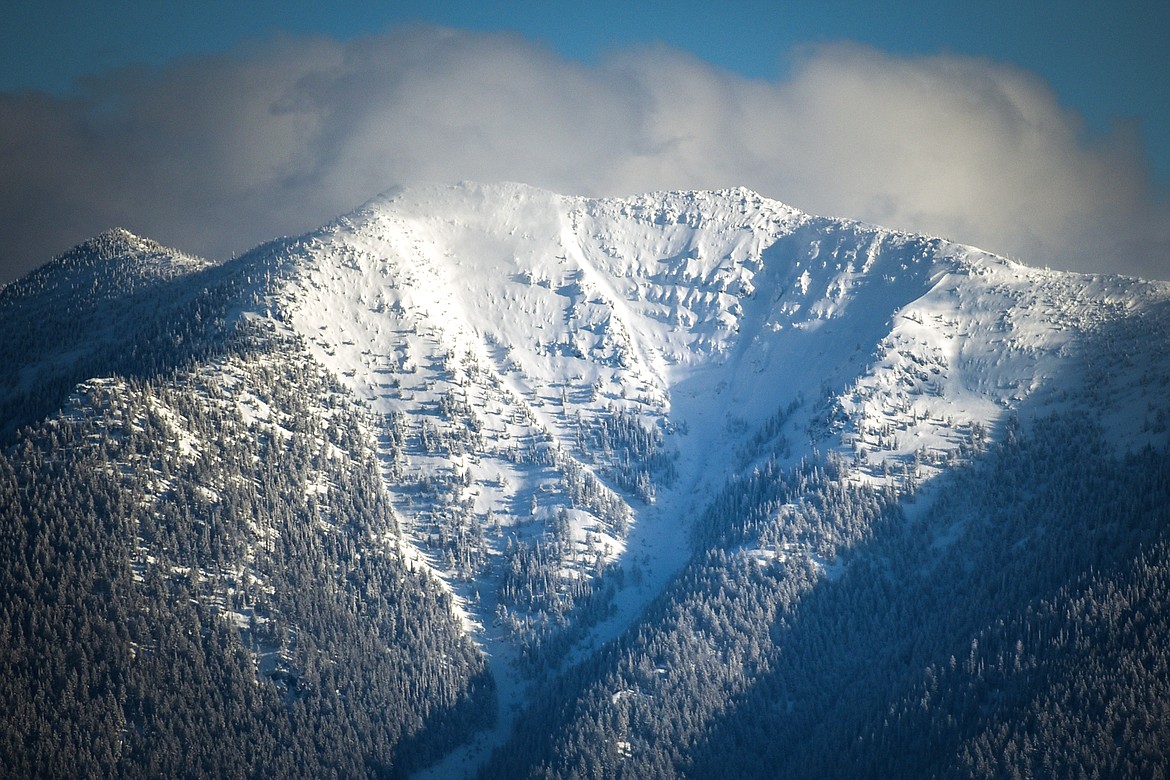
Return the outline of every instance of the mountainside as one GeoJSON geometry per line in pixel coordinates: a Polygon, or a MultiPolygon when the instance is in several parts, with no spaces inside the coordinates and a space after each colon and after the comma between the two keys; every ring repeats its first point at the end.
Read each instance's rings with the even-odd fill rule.
{"type": "Polygon", "coordinates": [[[748,776],[1164,773],[1166,652],[1152,641],[1164,623],[1170,395],[1170,284],[1032,269],[953,242],[809,215],[742,189],[589,201],[511,184],[395,190],[304,237],[274,241],[222,265],[202,261],[117,230],[101,235],[1,291],[0,518],[15,540],[3,560],[0,675],[13,708],[0,733],[11,774],[210,774],[232,766],[263,774],[403,775],[431,764],[429,776],[710,776],[731,767],[748,776]]]}

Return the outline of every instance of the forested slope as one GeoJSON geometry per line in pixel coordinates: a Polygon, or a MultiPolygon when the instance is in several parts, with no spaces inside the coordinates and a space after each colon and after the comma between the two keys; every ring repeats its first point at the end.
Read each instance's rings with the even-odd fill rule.
{"type": "Polygon", "coordinates": [[[667,777],[1112,776],[1152,776],[1165,769],[1167,652],[1159,640],[1167,626],[1167,534],[1170,529],[1170,463],[1163,452],[1147,451],[1120,458],[1110,455],[1100,430],[1084,418],[1052,417],[1013,435],[906,507],[881,492],[849,487],[845,464],[815,464],[787,474],[761,469],[712,505],[693,560],[636,628],[601,655],[552,683],[484,773],[484,777],[667,777]],[[814,539],[825,567],[791,553],[814,539]]]}
{"type": "Polygon", "coordinates": [[[5,776],[180,776],[349,777],[398,775],[437,756],[494,717],[493,685],[480,654],[459,627],[448,597],[428,574],[411,570],[399,552],[395,525],[359,410],[288,336],[242,321],[211,360],[133,380],[117,376],[85,382],[62,411],[20,431],[15,445],[0,455],[0,523],[7,541],[0,550],[0,696],[7,708],[0,726],[0,752],[5,776]]]}

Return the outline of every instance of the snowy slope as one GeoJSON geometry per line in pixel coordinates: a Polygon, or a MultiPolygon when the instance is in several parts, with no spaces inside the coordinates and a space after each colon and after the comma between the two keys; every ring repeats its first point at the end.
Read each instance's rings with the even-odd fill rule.
{"type": "MultiPolygon", "coordinates": [[[[494,601],[478,592],[509,534],[486,535],[484,558],[464,566],[443,555],[441,513],[462,512],[462,522],[538,534],[566,509],[577,548],[565,579],[592,577],[594,559],[646,563],[659,583],[686,557],[687,518],[730,475],[768,457],[794,462],[814,452],[837,451],[861,465],[860,478],[907,487],[977,452],[1007,421],[1080,405],[1104,416],[1122,450],[1166,439],[1167,284],[1036,270],[942,239],[902,234],[854,222],[814,217],[743,189],[596,200],[561,196],[522,185],[464,185],[393,191],[291,245],[276,309],[306,339],[313,354],[385,419],[415,421],[406,442],[382,442],[387,479],[413,548],[449,581],[472,580],[470,612],[490,624],[494,601]],[[651,442],[647,463],[671,466],[623,481],[621,450],[599,451],[590,433],[618,418],[640,424],[651,442]],[[438,505],[416,486],[437,478],[456,492],[456,506],[438,505]],[[593,477],[603,498],[589,503],[569,483],[593,477]]],[[[641,604],[625,591],[617,598],[623,615],[641,604]]]]}
{"type": "Polygon", "coordinates": [[[465,185],[390,193],[313,235],[284,294],[293,324],[312,341],[313,352],[381,412],[417,410],[454,387],[462,388],[490,440],[505,435],[516,416],[572,452],[577,419],[618,407],[638,414],[645,426],[690,433],[669,437],[684,462],[698,450],[717,463],[767,419],[797,400],[801,407],[786,427],[796,458],[811,444],[860,452],[874,464],[957,450],[977,424],[987,431],[1024,404],[1056,403],[1044,393],[1058,386],[1067,396],[1069,366],[1106,324],[1138,317],[1167,297],[1166,284],[1034,270],[957,244],[810,216],[745,190],[660,194],[625,200],[570,199],[519,185],[465,185]],[[404,387],[402,371],[416,378],[404,387]]]}

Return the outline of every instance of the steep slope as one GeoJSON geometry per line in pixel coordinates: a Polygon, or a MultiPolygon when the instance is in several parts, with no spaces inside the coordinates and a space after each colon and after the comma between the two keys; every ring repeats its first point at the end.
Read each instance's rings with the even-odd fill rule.
{"type": "Polygon", "coordinates": [[[392,491],[416,543],[451,578],[472,577],[501,552],[487,539],[473,553],[451,540],[449,508],[418,500],[420,482],[446,477],[464,508],[456,524],[517,530],[566,509],[576,550],[569,569],[622,555],[629,518],[646,525],[667,514],[672,527],[652,537],[684,538],[683,515],[737,471],[770,456],[792,465],[816,450],[842,452],[856,462],[855,478],[906,486],[978,451],[1018,409],[1035,416],[1091,403],[1093,393],[1110,395],[1112,440],[1123,449],[1164,442],[1146,421],[1166,417],[1166,397],[1157,389],[1170,375],[1166,359],[1138,360],[1145,328],[1166,329],[1154,307],[1167,298],[1167,285],[1035,270],[963,246],[844,221],[811,217],[745,190],[662,194],[622,200],[567,198],[520,185],[464,186],[392,192],[299,242],[278,293],[283,318],[307,339],[314,355],[380,415],[422,421],[404,462],[386,463],[392,491]],[[1110,333],[1117,362],[1108,369],[1086,346],[1115,323],[1132,323],[1110,333]]]}
{"type": "MultiPolygon", "coordinates": [[[[1166,443],[1164,381],[1170,378],[1170,363],[1151,345],[1167,342],[1164,284],[1033,270],[962,245],[804,214],[745,190],[659,194],[617,201],[567,198],[520,185],[464,185],[392,192],[296,243],[276,283],[279,316],[306,337],[316,358],[404,434],[382,464],[406,532],[405,547],[453,587],[478,638],[489,648],[505,706],[529,699],[522,677],[588,655],[629,626],[694,552],[687,541],[729,478],[773,462],[781,473],[819,452],[847,457],[846,479],[906,493],[977,456],[1015,420],[1092,407],[1119,453],[1166,443]],[[518,646],[526,673],[517,678],[510,659],[518,646]]],[[[738,541],[769,555],[831,569],[843,537],[830,534],[768,548],[751,535],[738,541]]],[[[505,718],[494,740],[511,728],[505,718]]]]}
{"type": "Polygon", "coordinates": [[[826,777],[1090,776],[1106,770],[1123,777],[1156,775],[1165,770],[1163,711],[1167,656],[1159,635],[1169,594],[1163,571],[1170,521],[1165,449],[1117,458],[1090,418],[1059,416],[1039,420],[1029,435],[1019,433],[948,476],[936,502],[923,498],[907,512],[894,495],[849,478],[848,465],[831,459],[790,473],[763,469],[729,487],[711,506],[707,539],[662,596],[620,639],[542,687],[480,777],[826,777]]]}
{"type": "MultiPolygon", "coordinates": [[[[5,525],[35,535],[9,551],[7,649],[28,626],[67,616],[117,632],[126,614],[98,615],[76,585],[46,608],[21,579],[75,568],[44,559],[52,534],[90,534],[119,596],[161,610],[170,635],[200,636],[206,647],[182,652],[259,684],[259,698],[232,699],[228,710],[255,735],[261,769],[287,770],[269,749],[289,735],[271,719],[289,713],[307,740],[344,731],[369,746],[360,756],[303,747],[301,759],[346,774],[411,771],[444,754],[430,776],[559,774],[700,775],[737,763],[734,745],[770,739],[769,760],[797,774],[895,771],[890,752],[849,738],[861,733],[915,750],[916,723],[947,745],[922,764],[933,772],[988,764],[987,754],[1077,680],[1075,659],[1045,649],[1043,676],[1020,677],[995,726],[959,689],[985,684],[953,670],[939,686],[949,710],[922,720],[912,710],[924,669],[940,668],[979,636],[1002,644],[1032,609],[1125,579],[1135,560],[1158,570],[1166,520],[1160,464],[1170,441],[1170,284],[1034,270],[956,243],[809,215],[743,189],[596,200],[562,196],[520,185],[465,185],[395,190],[306,236],[275,241],[225,264],[209,264],[114,230],[0,291],[4,369],[0,376],[5,525]],[[44,488],[43,474],[56,467],[73,476],[56,492],[44,488]],[[1003,564],[1017,583],[1006,590],[985,573],[1003,564]],[[168,592],[192,609],[163,607],[168,592]]],[[[70,668],[39,634],[32,654],[8,653],[13,700],[55,701],[36,713],[44,736],[70,723],[73,691],[45,666],[70,668]]],[[[108,724],[146,722],[104,697],[121,683],[80,686],[108,724]]],[[[133,766],[173,766],[140,739],[133,766]]],[[[121,659],[145,643],[134,628],[109,647],[121,659]]],[[[170,686],[156,664],[133,684],[170,686]]],[[[1133,693],[1130,682],[1099,690],[1101,701],[1133,693]]],[[[101,680],[117,680],[123,667],[102,661],[101,680]]],[[[1141,579],[1141,598],[1157,600],[1160,586],[1141,579]]],[[[1100,640],[1104,657],[1131,655],[1100,640]]],[[[168,698],[184,729],[192,718],[168,698]]]]}

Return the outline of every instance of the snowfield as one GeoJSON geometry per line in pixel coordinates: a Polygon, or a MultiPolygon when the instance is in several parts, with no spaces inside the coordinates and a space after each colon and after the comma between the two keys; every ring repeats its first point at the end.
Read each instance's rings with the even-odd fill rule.
{"type": "MultiPolygon", "coordinates": [[[[656,484],[656,503],[668,492],[721,484],[729,472],[749,465],[755,453],[744,451],[744,432],[753,433],[760,456],[775,456],[768,443],[783,435],[789,460],[833,449],[858,461],[872,480],[922,479],[999,429],[1007,415],[1039,415],[1113,386],[1133,397],[1116,407],[1117,442],[1137,447],[1165,399],[1151,380],[1166,364],[1132,366],[1123,359],[1140,348],[1143,314],[1166,301],[1167,284],[1036,270],[942,239],[901,234],[854,222],[813,217],[746,190],[668,193],[605,201],[566,197],[521,185],[464,185],[392,191],[305,238],[282,296],[288,320],[308,341],[313,354],[379,414],[419,414],[453,397],[486,445],[485,452],[412,459],[410,470],[470,472],[476,513],[494,512],[504,524],[526,521],[529,494],[541,492],[540,474],[508,462],[507,450],[541,438],[596,472],[577,444],[580,423],[619,409],[664,434],[682,475],[673,488],[656,484]],[[1124,350],[1115,371],[1081,364],[1103,338],[1124,350]]],[[[611,538],[612,556],[620,555],[621,540],[611,538]]]]}

